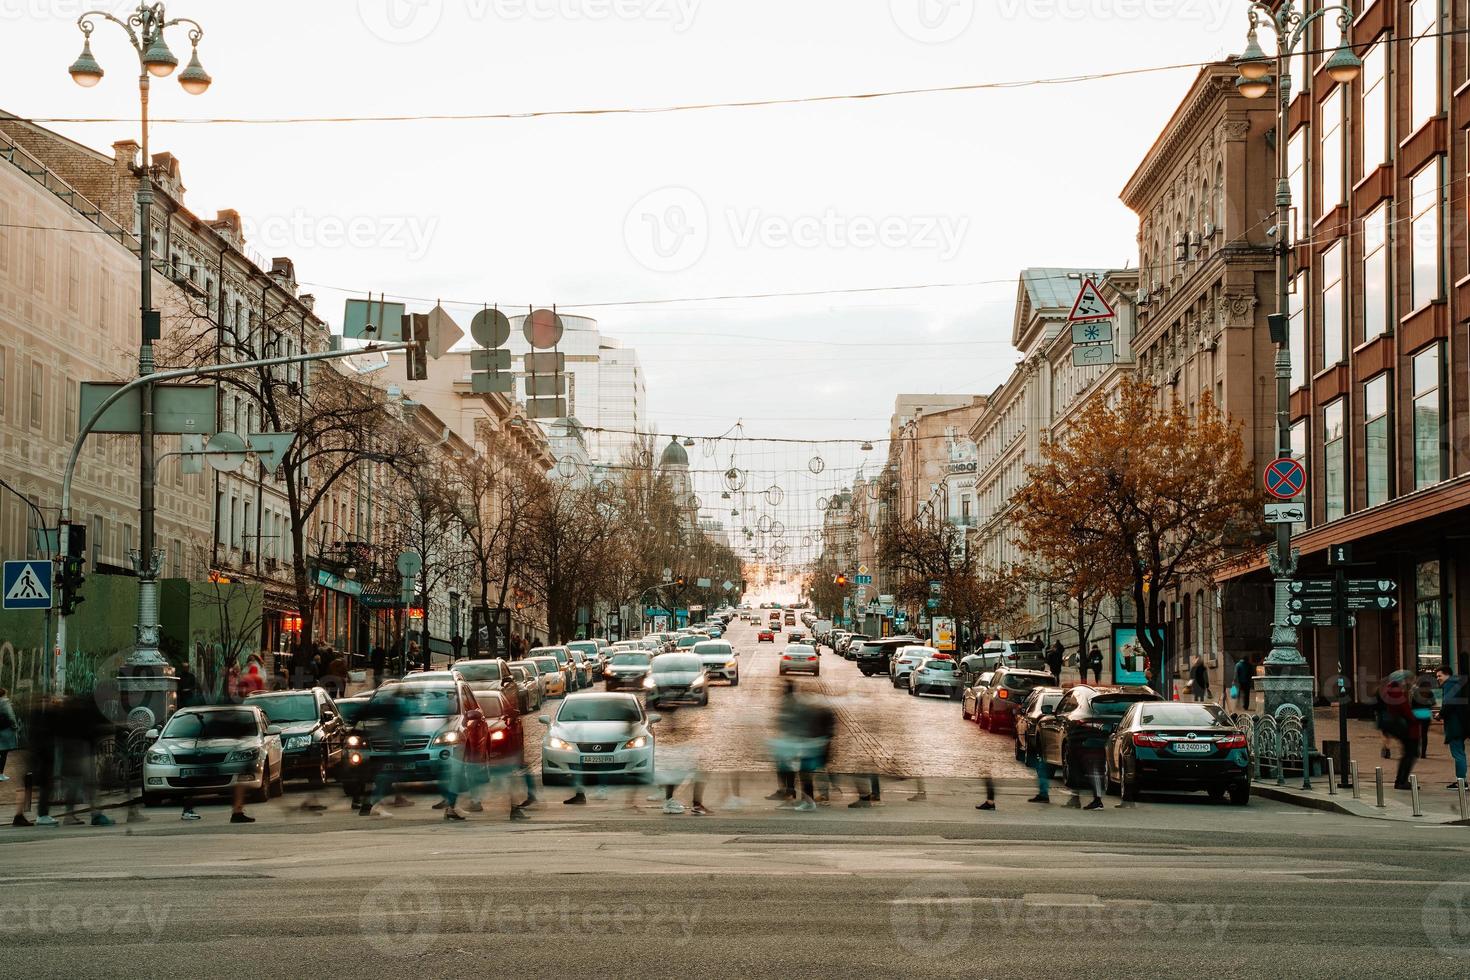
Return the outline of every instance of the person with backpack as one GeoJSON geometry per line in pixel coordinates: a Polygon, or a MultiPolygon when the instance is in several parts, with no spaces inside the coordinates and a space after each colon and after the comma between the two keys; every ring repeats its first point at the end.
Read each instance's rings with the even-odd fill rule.
{"type": "Polygon", "coordinates": [[[1390,675],[1386,684],[1380,690],[1376,724],[1385,737],[1385,754],[1389,753],[1387,746],[1390,740],[1398,743],[1400,755],[1393,788],[1399,790],[1410,789],[1409,777],[1417,760],[1421,725],[1414,706],[1411,684],[1416,683],[1413,675],[1406,671],[1397,671],[1390,675]]]}
{"type": "Polygon", "coordinates": [[[1456,782],[1450,782],[1446,788],[1457,789],[1458,784],[1467,780],[1466,738],[1470,733],[1470,687],[1464,674],[1457,675],[1451,674],[1448,666],[1440,665],[1436,675],[1442,692],[1441,705],[1441,718],[1444,730],[1444,739],[1453,761],[1456,782]]]}

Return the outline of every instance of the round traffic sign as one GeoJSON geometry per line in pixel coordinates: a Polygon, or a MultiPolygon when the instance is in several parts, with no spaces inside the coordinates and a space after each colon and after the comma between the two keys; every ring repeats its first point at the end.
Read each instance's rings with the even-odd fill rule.
{"type": "Polygon", "coordinates": [[[1268,494],[1280,500],[1291,500],[1301,494],[1305,488],[1306,478],[1305,470],[1299,462],[1290,458],[1278,458],[1267,466],[1264,475],[1264,485],[1268,494]]]}
{"type": "Polygon", "coordinates": [[[497,309],[490,308],[479,311],[473,318],[471,324],[471,334],[477,343],[486,348],[498,348],[506,342],[511,332],[511,326],[508,317],[497,309]]]}
{"type": "Polygon", "coordinates": [[[563,336],[564,328],[561,317],[552,310],[539,309],[534,311],[525,318],[523,332],[526,340],[535,350],[543,350],[555,347],[563,336]]]}

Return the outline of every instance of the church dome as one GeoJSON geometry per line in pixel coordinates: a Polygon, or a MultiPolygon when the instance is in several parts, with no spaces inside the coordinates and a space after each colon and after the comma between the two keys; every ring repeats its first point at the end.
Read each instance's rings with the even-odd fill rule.
{"type": "Polygon", "coordinates": [[[668,446],[664,449],[660,459],[660,468],[675,466],[689,467],[689,461],[688,454],[675,437],[668,446]]]}

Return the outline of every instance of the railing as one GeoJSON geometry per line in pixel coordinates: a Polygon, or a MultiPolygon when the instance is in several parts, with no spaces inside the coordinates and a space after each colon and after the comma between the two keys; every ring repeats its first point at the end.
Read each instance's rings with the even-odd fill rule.
{"type": "Polygon", "coordinates": [[[135,253],[139,247],[136,237],[125,228],[52,172],[23,148],[11,140],[4,134],[0,132],[0,155],[21,171],[59,198],[79,215],[94,224],[106,234],[135,253]]]}

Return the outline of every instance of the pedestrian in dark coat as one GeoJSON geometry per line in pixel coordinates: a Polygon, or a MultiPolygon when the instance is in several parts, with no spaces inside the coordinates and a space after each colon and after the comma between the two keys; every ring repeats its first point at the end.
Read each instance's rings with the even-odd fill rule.
{"type": "Polygon", "coordinates": [[[1046,661],[1049,671],[1060,682],[1065,650],[1059,640],[1055,640],[1047,653],[1046,661]]]}
{"type": "Polygon", "coordinates": [[[1234,672],[1234,681],[1236,692],[1237,708],[1241,711],[1249,711],[1254,679],[1254,667],[1250,659],[1244,657],[1236,661],[1234,672]]]}
{"type": "MultiPolygon", "coordinates": [[[[1464,675],[1452,675],[1447,666],[1441,666],[1436,674],[1442,692],[1441,705],[1441,719],[1443,724],[1444,738],[1453,761],[1456,781],[1467,780],[1466,738],[1470,735],[1470,685],[1464,675]]],[[[1450,783],[1447,788],[1456,788],[1457,783],[1450,783]]]]}
{"type": "MultiPolygon", "coordinates": [[[[1412,690],[1411,701],[1417,717],[1424,723],[1430,718],[1435,707],[1435,691],[1438,687],[1434,675],[1426,671],[1419,676],[1412,690]]],[[[1427,758],[1430,724],[1420,723],[1420,741],[1418,749],[1418,758],[1427,758]]]]}
{"type": "Polygon", "coordinates": [[[1409,778],[1418,756],[1418,748],[1421,735],[1421,723],[1415,713],[1410,685],[1415,679],[1405,671],[1393,673],[1379,692],[1378,727],[1385,737],[1396,741],[1401,749],[1394,785],[1394,789],[1409,789],[1409,778]]]}
{"type": "MultiPolygon", "coordinates": [[[[1092,672],[1096,682],[1102,683],[1103,660],[1103,656],[1097,644],[1093,644],[1090,649],[1087,656],[1087,666],[1092,672]]],[[[1085,682],[1086,679],[1086,672],[1084,669],[1082,678],[1085,682]]]]}
{"type": "Polygon", "coordinates": [[[1208,671],[1202,656],[1196,656],[1191,669],[1191,692],[1195,701],[1200,702],[1206,701],[1210,694],[1210,685],[1208,671]]]}

